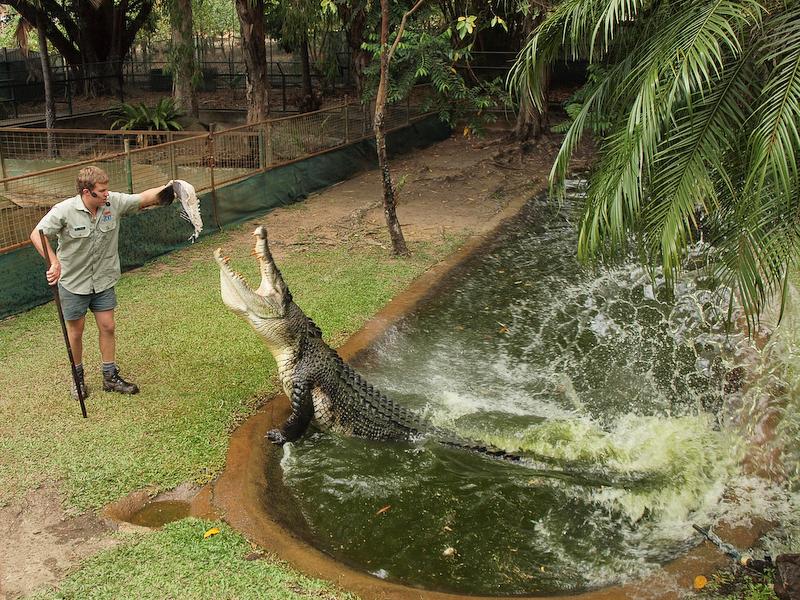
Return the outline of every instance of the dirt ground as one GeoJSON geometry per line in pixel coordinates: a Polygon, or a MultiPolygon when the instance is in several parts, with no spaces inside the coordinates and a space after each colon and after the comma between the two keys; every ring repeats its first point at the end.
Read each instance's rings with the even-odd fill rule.
{"type": "MultiPolygon", "coordinates": [[[[516,212],[528,198],[543,188],[558,145],[555,138],[545,138],[523,150],[516,144],[505,141],[505,132],[497,131],[482,139],[454,136],[437,144],[393,160],[392,167],[399,191],[398,215],[408,242],[434,240],[448,234],[483,234],[516,212]]],[[[43,585],[56,583],[83,559],[115,543],[110,535],[116,526],[95,514],[68,517],[63,511],[58,486],[52,485],[33,490],[21,503],[0,508],[0,598],[21,598],[43,585]]],[[[381,204],[380,178],[377,171],[370,171],[331,187],[309,198],[301,205],[273,211],[261,219],[271,232],[271,244],[276,256],[305,251],[319,245],[354,244],[365,243],[386,246],[385,224],[381,204]]],[[[250,228],[244,227],[241,234],[243,244],[250,244],[250,228]]]]}

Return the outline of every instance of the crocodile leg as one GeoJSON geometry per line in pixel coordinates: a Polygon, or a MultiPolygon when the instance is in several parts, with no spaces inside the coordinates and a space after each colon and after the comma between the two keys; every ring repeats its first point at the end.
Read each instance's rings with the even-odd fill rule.
{"type": "Polygon", "coordinates": [[[267,434],[268,439],[274,444],[279,445],[296,440],[304,434],[313,417],[314,408],[311,390],[311,385],[309,381],[298,381],[293,384],[290,401],[292,413],[280,429],[270,430],[267,434]]]}

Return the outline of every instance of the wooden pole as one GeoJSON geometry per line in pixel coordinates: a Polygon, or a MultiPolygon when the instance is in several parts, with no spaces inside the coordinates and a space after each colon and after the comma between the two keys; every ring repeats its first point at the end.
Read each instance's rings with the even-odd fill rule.
{"type": "MultiPolygon", "coordinates": [[[[69,340],[58,290],[58,283],[56,282],[51,288],[53,293],[59,316],[62,332],[66,347],[71,369],[74,384],[76,388],[83,418],[88,418],[83,393],[83,388],[80,383],[69,340]]],[[[43,231],[40,228],[39,232],[46,265],[49,271],[51,264],[46,237],[43,231]]]]}
{"type": "Polygon", "coordinates": [[[345,140],[345,144],[349,143],[349,99],[347,95],[345,95],[344,102],[344,126],[345,140]]]}
{"type": "Polygon", "coordinates": [[[169,158],[170,176],[172,180],[178,180],[177,171],[175,149],[175,145],[170,142],[174,142],[174,137],[172,131],[168,131],[167,135],[167,139],[170,144],[168,150],[169,158]]]}
{"type": "Polygon", "coordinates": [[[123,141],[124,146],[125,160],[125,170],[126,174],[128,194],[133,194],[133,179],[132,166],[130,146],[130,140],[126,138],[123,141]]]}

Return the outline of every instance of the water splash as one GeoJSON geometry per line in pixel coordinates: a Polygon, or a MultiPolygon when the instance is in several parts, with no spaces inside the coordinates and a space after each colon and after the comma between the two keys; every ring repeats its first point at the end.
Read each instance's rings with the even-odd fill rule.
{"type": "Polygon", "coordinates": [[[533,201],[521,220],[425,306],[387,334],[358,368],[369,380],[399,401],[422,412],[436,425],[528,456],[534,469],[509,465],[432,444],[416,447],[318,435],[302,439],[283,460],[285,479],[322,548],[370,572],[427,587],[465,593],[542,593],[576,591],[639,577],[698,543],[690,523],[744,522],[753,514],[768,513],[786,519],[793,496],[746,465],[769,465],[769,471],[796,480],[797,454],[785,442],[800,431],[798,420],[771,421],[771,415],[800,396],[788,394],[785,382],[797,375],[767,359],[787,350],[776,341],[760,352],[744,335],[728,335],[723,325],[729,295],[699,273],[678,282],[673,299],[666,295],[662,279],[630,263],[588,273],[573,259],[575,210],[568,204],[560,211],[533,201]],[[546,477],[547,468],[589,476],[574,479],[546,477]],[[763,440],[763,456],[753,457],[752,440],[763,440]]]}

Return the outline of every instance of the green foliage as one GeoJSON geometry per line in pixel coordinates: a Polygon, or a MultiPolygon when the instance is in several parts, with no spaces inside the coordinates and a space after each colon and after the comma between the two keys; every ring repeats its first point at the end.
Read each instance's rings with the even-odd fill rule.
{"type": "MultiPolygon", "coordinates": [[[[601,65],[591,64],[587,66],[588,78],[588,83],[577,90],[564,105],[564,109],[568,116],[568,120],[551,127],[551,131],[558,133],[567,133],[571,126],[581,113],[590,93],[590,89],[605,77],[605,68],[601,65]]],[[[590,111],[586,119],[585,127],[589,129],[595,136],[601,136],[611,128],[611,122],[604,115],[594,111],[590,111]]]]}
{"type": "Polygon", "coordinates": [[[135,104],[121,103],[104,114],[118,118],[111,124],[111,129],[130,130],[138,130],[175,131],[183,129],[176,119],[183,115],[175,106],[173,98],[164,97],[153,107],[148,107],[143,103],[135,104]]]}
{"type": "Polygon", "coordinates": [[[701,591],[700,596],[714,600],[777,600],[773,587],[774,574],[770,569],[763,574],[736,567],[715,572],[710,578],[708,585],[701,591]]]}
{"type": "Polygon", "coordinates": [[[279,40],[283,48],[289,52],[296,52],[304,41],[308,43],[311,66],[329,81],[333,81],[338,73],[338,64],[336,59],[337,45],[339,38],[337,30],[339,24],[335,4],[332,9],[321,4],[319,0],[297,0],[291,3],[279,0],[272,0],[265,3],[265,30],[273,37],[279,40]]]}
{"type": "MultiPolygon", "coordinates": [[[[239,32],[239,24],[234,2],[227,0],[192,0],[192,23],[194,33],[201,36],[210,37],[239,32]]],[[[145,35],[148,39],[171,40],[171,28],[169,18],[170,5],[175,0],[157,0],[150,21],[141,32],[137,41],[141,42],[145,35]]]]}
{"type": "Polygon", "coordinates": [[[455,25],[459,38],[463,40],[468,34],[472,34],[475,30],[477,17],[475,15],[459,16],[455,24],[455,25]]]}
{"type": "MultiPolygon", "coordinates": [[[[452,32],[448,29],[438,32],[408,28],[398,46],[390,67],[390,78],[387,100],[389,104],[401,101],[409,95],[415,85],[430,84],[435,93],[425,98],[423,109],[437,112],[442,119],[451,125],[464,121],[470,130],[479,131],[491,117],[487,109],[507,104],[508,98],[501,80],[487,81],[468,81],[462,64],[469,64],[472,46],[454,50],[452,43],[452,32]]],[[[363,48],[374,54],[375,58],[366,70],[366,75],[374,84],[366,93],[373,95],[379,73],[380,45],[374,35],[371,40],[363,44],[363,48]]]]}
{"type": "Polygon", "coordinates": [[[239,30],[239,25],[234,3],[228,0],[193,0],[192,6],[193,20],[193,27],[196,33],[206,36],[216,36],[239,30]]]}
{"type": "Polygon", "coordinates": [[[586,260],[628,251],[632,239],[637,245],[646,263],[660,262],[668,283],[674,282],[690,247],[700,240],[710,243],[707,261],[720,282],[734,289],[753,325],[772,296],[784,293],[787,269],[799,260],[800,228],[796,218],[800,191],[797,164],[800,153],[800,4],[796,1],[771,5],[769,12],[755,0],[712,0],[653,3],[642,0],[564,0],[549,14],[520,55],[510,82],[540,108],[543,104],[543,68],[564,56],[583,59],[602,68],[586,87],[550,176],[553,188],[557,193],[568,171],[569,161],[585,130],[601,124],[600,159],[590,179],[585,212],[581,224],[578,252],[586,260]]]}

